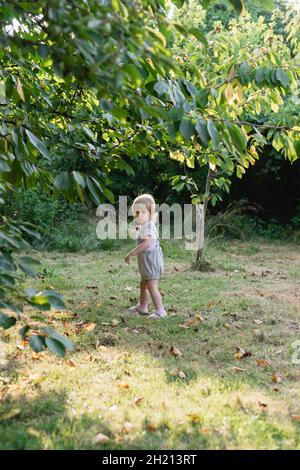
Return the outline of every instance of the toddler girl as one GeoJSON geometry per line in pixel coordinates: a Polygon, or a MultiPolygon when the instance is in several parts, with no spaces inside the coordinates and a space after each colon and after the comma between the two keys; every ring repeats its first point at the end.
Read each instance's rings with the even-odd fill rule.
{"type": "Polygon", "coordinates": [[[163,254],[159,242],[159,236],[155,224],[157,213],[155,213],[155,202],[153,197],[149,194],[142,194],[135,199],[132,205],[132,211],[135,221],[136,227],[139,231],[136,248],[126,255],[125,262],[130,264],[130,257],[137,255],[139,271],[141,275],[140,290],[140,303],[129,310],[132,312],[137,312],[144,315],[148,315],[147,297],[149,292],[156,310],[149,318],[158,319],[168,316],[162,304],[161,295],[158,288],[158,281],[164,269],[163,254]]]}

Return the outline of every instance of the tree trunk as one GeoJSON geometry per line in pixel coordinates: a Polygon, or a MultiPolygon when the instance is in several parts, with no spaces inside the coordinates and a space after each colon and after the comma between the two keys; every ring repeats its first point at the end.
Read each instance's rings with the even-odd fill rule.
{"type": "MultiPolygon", "coordinates": [[[[211,181],[213,172],[212,171],[210,167],[208,167],[208,171],[206,180],[205,193],[209,193],[210,191],[211,181]]],[[[196,258],[196,265],[198,265],[200,264],[203,258],[203,251],[204,247],[203,247],[197,251],[196,258]]],[[[205,222],[207,209],[208,199],[206,198],[204,202],[203,213],[204,221],[204,225],[205,227],[205,222]]]]}

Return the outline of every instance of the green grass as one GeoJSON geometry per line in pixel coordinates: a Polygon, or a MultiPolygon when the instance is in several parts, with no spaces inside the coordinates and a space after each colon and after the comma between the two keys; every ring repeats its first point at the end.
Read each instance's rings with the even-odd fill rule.
{"type": "MultiPolygon", "coordinates": [[[[128,267],[122,260],[131,243],[122,244],[119,250],[87,253],[35,253],[43,261],[44,277],[24,281],[22,287],[34,286],[43,289],[51,286],[64,294],[68,311],[43,314],[50,325],[71,338],[77,350],[65,360],[48,353],[34,354],[27,346],[23,349],[16,330],[2,332],[3,350],[0,356],[0,449],[300,449],[300,422],[294,417],[300,415],[300,365],[292,364],[293,342],[300,339],[299,319],[300,307],[299,284],[300,247],[296,245],[279,243],[223,241],[210,243],[207,249],[207,258],[214,268],[212,272],[194,272],[189,269],[192,255],[176,244],[164,241],[166,271],[160,283],[165,306],[169,313],[167,320],[154,321],[138,316],[129,316],[126,310],[138,300],[139,277],[135,261],[128,267]],[[179,326],[199,312],[204,321],[188,329],[179,326]],[[238,346],[253,354],[240,360],[234,358],[238,346]],[[78,322],[96,323],[93,332],[78,327],[78,322]],[[95,438],[100,432],[110,438],[106,444],[95,443],[95,438]],[[183,355],[175,358],[170,352],[171,345],[177,347],[183,355]],[[265,367],[257,366],[256,359],[267,359],[270,363],[265,367]],[[272,381],[272,374],[280,375],[283,379],[278,384],[272,381]],[[118,320],[117,326],[111,327],[112,320],[118,320]]],[[[25,314],[31,317],[38,312],[26,307],[25,314]]]]}

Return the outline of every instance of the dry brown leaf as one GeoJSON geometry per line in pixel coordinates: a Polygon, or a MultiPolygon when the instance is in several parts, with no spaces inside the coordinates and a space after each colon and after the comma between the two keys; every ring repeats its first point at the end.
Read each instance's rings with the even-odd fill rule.
{"type": "Polygon", "coordinates": [[[173,356],[178,357],[182,356],[182,352],[177,348],[175,346],[171,346],[170,351],[170,352],[173,356]]]}
{"type": "Polygon", "coordinates": [[[223,326],[227,329],[230,329],[231,328],[230,324],[226,323],[225,322],[223,326]]]}
{"type": "Polygon", "coordinates": [[[252,353],[250,352],[245,351],[244,349],[240,347],[236,347],[236,351],[237,351],[234,355],[234,359],[239,359],[237,360],[243,359],[243,358],[252,356],[252,353]]]}
{"type": "Polygon", "coordinates": [[[156,430],[155,426],[149,423],[149,424],[146,425],[145,429],[149,432],[155,432],[156,430]]]}
{"type": "Polygon", "coordinates": [[[203,319],[198,313],[195,317],[189,320],[188,320],[184,323],[180,325],[179,326],[179,327],[184,329],[188,329],[197,325],[202,322],[203,322],[203,319]]]}
{"type": "Polygon", "coordinates": [[[234,372],[242,372],[246,371],[246,369],[234,366],[233,369],[234,372]]]}
{"type": "Polygon", "coordinates": [[[109,437],[107,435],[100,433],[96,435],[93,441],[94,444],[104,444],[110,441],[109,437]]]}
{"type": "Polygon", "coordinates": [[[268,405],[266,403],[259,401],[258,402],[259,406],[262,408],[266,408],[268,405]]]}
{"type": "Polygon", "coordinates": [[[111,300],[118,300],[120,299],[116,296],[113,295],[109,297],[111,300]]]}
{"type": "Polygon", "coordinates": [[[300,415],[292,415],[291,418],[296,421],[300,421],[300,415]]]}
{"type": "Polygon", "coordinates": [[[89,332],[94,330],[96,326],[96,324],[94,323],[88,323],[84,325],[83,328],[85,331],[89,331],[89,332]]]}
{"type": "Polygon", "coordinates": [[[274,374],[276,373],[273,374],[271,379],[273,383],[278,383],[282,381],[282,377],[278,374],[274,374]]]}
{"type": "Polygon", "coordinates": [[[271,363],[272,362],[266,359],[257,359],[256,362],[259,367],[268,367],[271,363]]]}
{"type": "Polygon", "coordinates": [[[111,323],[111,327],[117,327],[119,325],[119,321],[115,319],[113,319],[111,323]]]}
{"type": "Polygon", "coordinates": [[[142,401],[144,400],[144,397],[143,396],[139,396],[141,397],[137,397],[134,401],[134,404],[137,405],[142,401]]]}
{"type": "Polygon", "coordinates": [[[210,429],[209,428],[205,428],[205,427],[201,429],[200,432],[205,434],[210,432],[210,429]]]}
{"type": "Polygon", "coordinates": [[[120,381],[116,383],[116,387],[124,389],[129,389],[129,384],[127,382],[123,381],[120,381]]]}
{"type": "Polygon", "coordinates": [[[69,360],[66,360],[66,364],[70,367],[77,367],[77,365],[75,361],[71,359],[67,359],[69,360]]]}

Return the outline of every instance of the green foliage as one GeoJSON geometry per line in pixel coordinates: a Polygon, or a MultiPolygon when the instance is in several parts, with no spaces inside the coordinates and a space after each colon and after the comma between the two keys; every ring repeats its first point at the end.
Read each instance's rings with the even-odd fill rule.
{"type": "MultiPolygon", "coordinates": [[[[5,203],[16,187],[34,188],[72,203],[79,200],[91,207],[105,201],[114,202],[114,195],[110,188],[114,170],[134,175],[129,161],[141,157],[155,157],[168,149],[171,158],[175,157],[183,172],[180,176],[181,189],[191,192],[192,201],[205,199],[216,205],[222,191],[229,191],[230,178],[234,173],[241,178],[250,164],[254,165],[264,145],[270,141],[292,163],[299,158],[299,115],[294,113],[277,114],[281,106],[289,105],[298,93],[299,70],[295,65],[299,41],[297,25],[289,16],[286,20],[287,41],[275,32],[275,19],[269,24],[260,19],[254,23],[246,12],[244,1],[230,1],[236,12],[228,30],[217,28],[205,34],[203,8],[197,17],[197,24],[188,23],[194,16],[193,8],[183,26],[168,18],[165,0],[95,2],[88,0],[55,0],[48,2],[38,0],[34,2],[1,2],[0,11],[0,203],[5,203]],[[209,167],[213,173],[213,194],[199,194],[200,186],[188,172],[209,167]]],[[[14,253],[29,246],[23,234],[35,236],[31,223],[21,224],[4,216],[1,221],[0,244],[2,260],[1,297],[5,308],[7,295],[15,290],[18,268],[34,276],[32,262],[15,259],[14,253]]],[[[28,300],[43,308],[62,305],[59,294],[47,292],[30,296],[28,300]]],[[[59,355],[65,351],[56,338],[47,337],[43,344],[59,355]]],[[[40,216],[46,232],[50,219],[55,217],[57,207],[40,216]]],[[[271,8],[273,2],[257,1],[259,5],[271,8]]],[[[204,9],[212,3],[206,0],[201,2],[204,9]]],[[[185,1],[176,1],[177,7],[184,7],[185,1]]],[[[1,317],[5,325],[14,321],[1,317]]]]}

